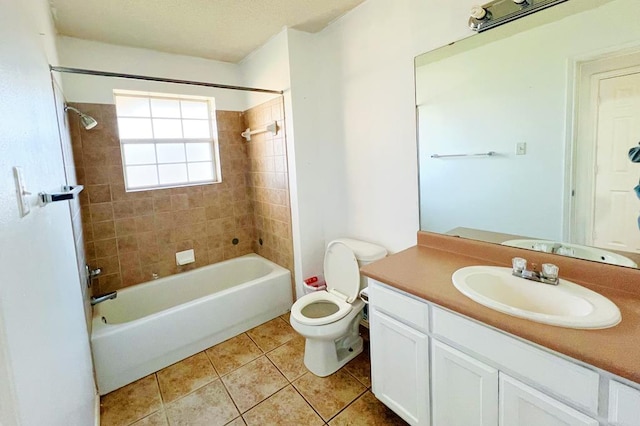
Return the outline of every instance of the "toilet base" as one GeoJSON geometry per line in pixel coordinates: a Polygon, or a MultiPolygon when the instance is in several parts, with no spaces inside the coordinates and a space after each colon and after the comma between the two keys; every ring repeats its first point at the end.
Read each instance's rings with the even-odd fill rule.
{"type": "Polygon", "coordinates": [[[363,351],[363,338],[357,335],[357,339],[353,339],[345,345],[338,342],[349,338],[339,339],[337,342],[312,339],[306,339],[305,348],[304,363],[307,369],[316,376],[325,377],[334,373],[358,355],[363,351]]]}

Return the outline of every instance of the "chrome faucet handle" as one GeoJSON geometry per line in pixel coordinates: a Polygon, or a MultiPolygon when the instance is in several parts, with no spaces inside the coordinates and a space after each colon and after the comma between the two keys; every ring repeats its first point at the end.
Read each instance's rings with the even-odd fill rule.
{"type": "Polygon", "coordinates": [[[558,281],[559,272],[559,268],[557,265],[549,263],[545,263],[543,264],[542,265],[542,269],[541,276],[546,279],[554,281],[558,281]]]}
{"type": "Polygon", "coordinates": [[[523,258],[518,257],[514,257],[512,260],[512,268],[514,273],[522,273],[527,267],[527,260],[523,258]]]}

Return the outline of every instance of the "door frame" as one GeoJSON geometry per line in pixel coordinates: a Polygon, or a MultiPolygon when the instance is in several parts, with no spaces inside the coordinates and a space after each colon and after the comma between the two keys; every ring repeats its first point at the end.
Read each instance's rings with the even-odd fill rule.
{"type": "Polygon", "coordinates": [[[567,157],[570,165],[566,169],[565,179],[568,184],[569,196],[565,198],[565,211],[563,239],[574,243],[593,246],[594,203],[596,154],[599,84],[603,80],[631,74],[640,73],[640,46],[620,50],[586,58],[575,58],[572,62],[572,66],[575,85],[573,95],[573,125],[571,129],[567,157]]]}

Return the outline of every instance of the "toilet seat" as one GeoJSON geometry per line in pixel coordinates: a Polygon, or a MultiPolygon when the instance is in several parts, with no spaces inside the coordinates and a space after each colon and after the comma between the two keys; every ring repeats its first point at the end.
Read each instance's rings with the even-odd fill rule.
{"type": "Polygon", "coordinates": [[[304,296],[294,303],[291,309],[292,318],[304,325],[320,325],[329,324],[345,317],[353,309],[351,304],[358,296],[360,281],[358,262],[351,248],[342,241],[335,240],[328,245],[325,255],[324,264],[324,269],[327,287],[327,291],[319,291],[304,296]],[[338,311],[322,317],[308,317],[301,312],[309,305],[320,302],[332,303],[338,307],[338,311]]]}
{"type": "Polygon", "coordinates": [[[295,302],[291,309],[291,317],[301,324],[308,325],[322,325],[331,323],[339,320],[346,316],[352,309],[352,305],[338,297],[326,291],[319,291],[304,296],[295,302]],[[301,313],[303,309],[311,304],[319,302],[325,302],[334,304],[338,307],[338,311],[330,315],[318,318],[310,318],[301,313]]]}

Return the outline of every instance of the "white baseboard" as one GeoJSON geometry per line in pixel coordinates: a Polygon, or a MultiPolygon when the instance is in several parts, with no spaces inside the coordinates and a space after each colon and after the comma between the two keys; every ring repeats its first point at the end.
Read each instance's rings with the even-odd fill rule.
{"type": "Polygon", "coordinates": [[[100,426],[100,396],[96,391],[95,395],[94,414],[94,426],[100,426]]]}

